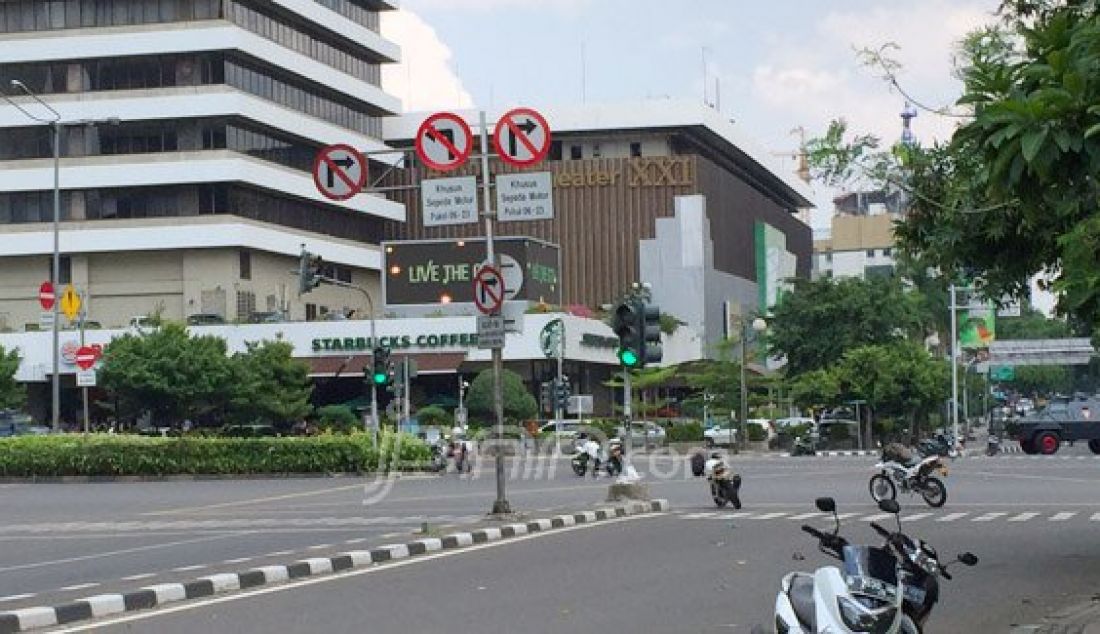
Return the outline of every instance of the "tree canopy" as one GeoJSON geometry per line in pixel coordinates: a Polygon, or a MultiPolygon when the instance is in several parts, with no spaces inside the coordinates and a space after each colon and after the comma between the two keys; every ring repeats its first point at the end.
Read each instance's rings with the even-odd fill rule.
{"type": "Polygon", "coordinates": [[[793,377],[813,370],[829,367],[841,358],[846,351],[860,346],[889,343],[912,335],[923,334],[919,295],[905,292],[899,280],[892,278],[877,278],[866,280],[855,278],[839,279],[824,278],[812,281],[800,279],[795,281],[792,290],[774,310],[768,320],[769,332],[767,339],[771,354],[786,357],[788,375],[793,377]]]}
{"type": "MultiPolygon", "coordinates": [[[[519,374],[507,369],[503,369],[501,376],[504,410],[504,416],[507,422],[514,423],[534,418],[538,411],[538,405],[534,397],[528,391],[519,374]]],[[[479,373],[471,383],[467,396],[466,404],[471,414],[484,422],[496,422],[493,404],[493,374],[490,368],[479,373]]]]}
{"type": "Polygon", "coordinates": [[[241,422],[261,421],[279,426],[284,426],[301,420],[312,412],[310,397],[314,387],[310,383],[308,365],[293,358],[293,345],[284,341],[246,342],[246,351],[234,354],[230,361],[235,379],[232,388],[231,406],[234,418],[241,422]]]}
{"type": "Polygon", "coordinates": [[[0,345],[0,409],[16,408],[22,406],[26,398],[26,390],[24,386],[13,379],[20,363],[20,357],[17,349],[7,351],[0,345]]]}

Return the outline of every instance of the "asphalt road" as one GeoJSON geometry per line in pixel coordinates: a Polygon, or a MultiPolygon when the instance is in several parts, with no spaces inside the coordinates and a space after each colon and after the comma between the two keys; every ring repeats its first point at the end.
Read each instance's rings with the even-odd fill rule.
{"type": "MultiPolygon", "coordinates": [[[[778,580],[784,572],[826,563],[798,527],[813,510],[813,497],[831,494],[846,517],[844,531],[855,539],[875,540],[865,521],[877,513],[866,493],[872,458],[739,458],[734,461],[745,478],[741,515],[717,511],[707,497],[705,484],[688,476],[684,464],[667,457],[639,457],[653,495],[670,499],[674,512],[664,516],[576,530],[373,570],[367,574],[187,605],[185,610],[145,614],[105,631],[327,631],[420,632],[453,631],[455,619],[485,632],[516,631],[513,618],[524,619],[523,631],[748,631],[747,625],[768,622],[778,580]]],[[[476,520],[490,507],[495,489],[490,468],[473,476],[401,478],[385,495],[364,506],[364,481],[339,479],[44,485],[5,485],[0,492],[6,519],[0,533],[0,610],[46,603],[297,558],[384,543],[413,530],[425,517],[436,526],[476,520]]],[[[947,586],[929,631],[1002,631],[1100,589],[1100,491],[1093,485],[1100,473],[1100,459],[1076,450],[1049,457],[1010,455],[961,459],[951,464],[948,505],[930,510],[918,498],[900,497],[908,529],[949,554],[971,549],[983,560],[976,569],[962,569],[947,586]]],[[[607,480],[578,479],[563,461],[551,473],[518,467],[509,485],[509,500],[521,512],[583,506],[601,501],[607,480]]]]}

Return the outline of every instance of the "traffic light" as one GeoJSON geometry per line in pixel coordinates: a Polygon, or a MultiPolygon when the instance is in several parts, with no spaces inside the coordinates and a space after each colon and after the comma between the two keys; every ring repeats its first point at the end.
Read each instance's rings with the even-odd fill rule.
{"type": "Polygon", "coordinates": [[[390,353],[389,349],[382,347],[375,347],[372,352],[372,365],[371,382],[377,386],[384,386],[389,384],[390,380],[390,369],[389,365],[390,353]]]}
{"type": "Polygon", "coordinates": [[[540,407],[542,412],[548,413],[553,411],[553,382],[549,381],[545,381],[540,384],[540,407]]]}
{"type": "Polygon", "coordinates": [[[613,330],[620,340],[617,356],[623,366],[629,368],[640,368],[644,362],[644,322],[641,302],[634,300],[628,300],[617,305],[614,312],[612,326],[613,330]]]}
{"type": "Polygon", "coordinates": [[[663,357],[661,342],[660,310],[657,305],[649,304],[643,304],[643,336],[644,344],[643,365],[659,363],[663,357]]]}
{"type": "Polygon", "coordinates": [[[299,295],[310,292],[321,284],[322,278],[323,259],[319,256],[311,253],[303,249],[300,255],[298,272],[299,280],[299,295]]]}
{"type": "Polygon", "coordinates": [[[564,411],[568,410],[568,402],[572,392],[570,383],[568,378],[563,377],[562,382],[555,382],[555,400],[557,407],[564,411]]]}

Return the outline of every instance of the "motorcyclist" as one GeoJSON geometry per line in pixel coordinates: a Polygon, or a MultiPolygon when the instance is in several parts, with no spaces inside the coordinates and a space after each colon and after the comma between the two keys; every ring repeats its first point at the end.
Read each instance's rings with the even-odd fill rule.
{"type": "MultiPolygon", "coordinates": [[[[728,471],[731,471],[729,467],[725,462],[720,452],[712,452],[704,465],[704,473],[708,480],[712,479],[717,468],[724,468],[728,471]]],[[[733,494],[730,500],[736,510],[742,507],[739,495],[739,491],[741,484],[741,479],[740,475],[730,472],[728,476],[733,487],[733,494]]]]}
{"type": "Polygon", "coordinates": [[[592,467],[591,471],[594,478],[598,477],[598,473],[601,463],[601,446],[599,442],[587,434],[582,434],[580,440],[580,451],[586,454],[592,467]]]}

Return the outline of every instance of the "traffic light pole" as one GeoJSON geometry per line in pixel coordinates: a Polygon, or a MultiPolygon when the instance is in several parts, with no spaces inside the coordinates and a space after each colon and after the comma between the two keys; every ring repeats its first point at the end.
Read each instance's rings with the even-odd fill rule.
{"type": "MultiPolygon", "coordinates": [[[[557,385],[561,385],[563,381],[563,370],[565,339],[565,326],[563,321],[562,323],[556,360],[557,372],[557,385]]],[[[560,440],[562,429],[562,423],[564,415],[561,405],[555,394],[555,432],[554,453],[557,454],[560,450],[560,440]]]]}
{"type": "MultiPolygon", "coordinates": [[[[493,403],[496,421],[496,432],[497,442],[495,456],[496,488],[497,496],[492,508],[492,514],[511,514],[511,508],[505,493],[505,471],[503,449],[504,423],[502,385],[502,373],[503,367],[502,352],[501,348],[493,348],[491,352],[493,385],[493,403]]],[[[493,215],[490,184],[488,126],[485,111],[479,111],[481,162],[481,171],[483,191],[483,214],[485,225],[487,260],[495,266],[497,261],[494,246],[493,215]]]]}
{"type": "Polygon", "coordinates": [[[632,391],[630,369],[624,367],[623,372],[624,402],[623,408],[624,420],[624,437],[622,443],[624,458],[628,452],[628,447],[632,448],[633,440],[632,427],[632,391]]]}

